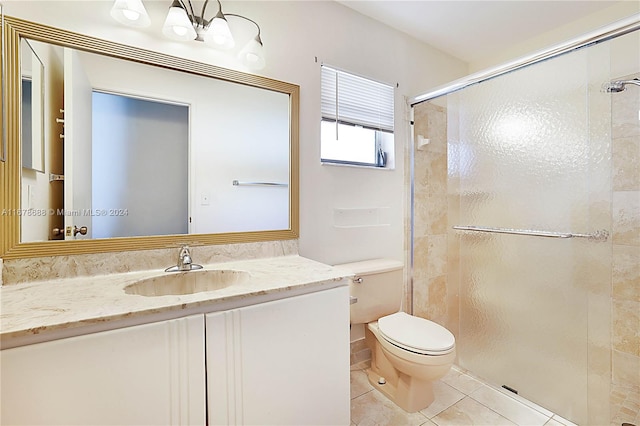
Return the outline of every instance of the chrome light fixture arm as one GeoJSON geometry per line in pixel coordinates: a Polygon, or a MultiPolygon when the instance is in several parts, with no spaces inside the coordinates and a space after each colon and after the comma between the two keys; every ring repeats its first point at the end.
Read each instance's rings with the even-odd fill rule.
{"type": "MultiPolygon", "coordinates": [[[[257,22],[244,16],[236,14],[223,14],[221,0],[216,0],[218,7],[217,13],[210,19],[205,18],[209,0],[204,0],[200,15],[196,14],[191,0],[173,0],[163,26],[162,31],[166,37],[177,41],[201,41],[223,50],[231,50],[235,45],[235,41],[227,21],[227,17],[239,18],[250,22],[256,27],[257,33],[241,50],[238,55],[243,64],[249,68],[260,69],[264,67],[265,62],[261,37],[261,29],[257,22]]],[[[141,0],[115,0],[111,13],[112,17],[119,22],[129,26],[142,27],[149,26],[150,20],[141,0]]]]}
{"type": "Polygon", "coordinates": [[[173,0],[173,3],[171,7],[180,6],[186,13],[188,18],[191,22],[195,29],[199,25],[204,22],[204,14],[207,4],[209,0],[205,0],[202,10],[201,16],[196,15],[192,4],[190,0],[173,0]]]}
{"type": "Polygon", "coordinates": [[[235,17],[243,19],[248,21],[252,23],[256,26],[258,33],[257,31],[256,39],[261,45],[262,43],[260,36],[261,34],[261,29],[259,25],[253,20],[244,16],[236,14],[226,14],[223,16],[227,17],[232,16],[230,17],[235,17]]]}
{"type": "MultiPolygon", "coordinates": [[[[189,18],[194,27],[200,27],[206,30],[209,26],[210,20],[209,21],[205,19],[204,15],[207,9],[207,5],[210,0],[206,0],[202,5],[202,10],[199,17],[196,13],[190,0],[176,0],[184,10],[189,18]]],[[[222,10],[222,6],[218,0],[218,10],[222,10]]]]}
{"type": "Polygon", "coordinates": [[[222,11],[222,6],[220,0],[217,0],[218,6],[218,12],[209,20],[205,18],[205,15],[209,0],[205,0],[201,10],[200,15],[196,15],[193,5],[190,0],[174,0],[174,4],[176,1],[186,12],[188,17],[194,26],[195,27],[200,27],[204,30],[207,30],[215,18],[219,17],[224,19],[225,15],[222,11]]]}
{"type": "Polygon", "coordinates": [[[238,56],[242,63],[249,68],[260,69],[265,66],[264,51],[264,47],[261,38],[261,27],[253,20],[244,16],[235,14],[228,14],[225,16],[230,16],[240,18],[250,22],[254,24],[257,30],[257,34],[247,43],[239,53],[238,56]]]}

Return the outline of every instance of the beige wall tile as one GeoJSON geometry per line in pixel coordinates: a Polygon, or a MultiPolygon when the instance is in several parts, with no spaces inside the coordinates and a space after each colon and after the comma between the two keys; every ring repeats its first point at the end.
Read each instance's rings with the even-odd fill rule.
{"type": "Polygon", "coordinates": [[[446,109],[431,103],[426,102],[416,105],[414,112],[414,121],[415,125],[414,129],[416,138],[420,135],[425,138],[429,139],[429,145],[424,147],[424,151],[446,151],[447,147],[447,120],[446,109]]]}
{"type": "Polygon", "coordinates": [[[430,214],[429,202],[429,198],[426,193],[416,191],[414,205],[414,237],[418,237],[427,236],[430,222],[429,212],[430,214]]]}
{"type": "Polygon", "coordinates": [[[640,302],[640,247],[620,245],[614,244],[612,248],[613,254],[612,277],[612,297],[615,299],[640,302]]]}
{"type": "Polygon", "coordinates": [[[612,340],[614,349],[636,356],[640,356],[640,302],[614,300],[612,312],[613,322],[613,333],[612,340]]]}
{"type": "Polygon", "coordinates": [[[414,284],[413,314],[423,318],[428,319],[447,327],[449,302],[446,275],[435,277],[424,277],[415,279],[414,284]]]}
{"type": "Polygon", "coordinates": [[[431,194],[435,194],[442,195],[446,194],[447,188],[446,184],[447,174],[447,156],[446,151],[416,151],[415,156],[415,167],[414,171],[415,179],[415,186],[417,190],[426,191],[431,194]]]}
{"type": "Polygon", "coordinates": [[[416,191],[414,211],[414,235],[419,236],[438,234],[445,234],[447,231],[447,198],[446,194],[438,195],[430,195],[426,193],[416,191]]]}
{"type": "MultiPolygon", "coordinates": [[[[640,135],[640,120],[638,120],[638,112],[640,109],[640,96],[638,96],[637,87],[633,87],[622,92],[612,95],[612,135],[613,139],[631,136],[640,135]]],[[[640,76],[640,72],[633,75],[621,77],[625,79],[636,78],[640,76]]]]}
{"type": "Polygon", "coordinates": [[[414,238],[414,277],[420,279],[445,275],[447,272],[447,235],[428,235],[414,238]]]}
{"type": "Polygon", "coordinates": [[[413,296],[413,315],[424,318],[429,318],[428,305],[428,279],[425,275],[421,277],[414,277],[413,296]]]}
{"type": "Polygon", "coordinates": [[[439,324],[445,324],[447,320],[447,283],[446,276],[439,276],[437,277],[429,277],[428,303],[427,310],[428,308],[429,319],[439,324]]]}
{"type": "Polygon", "coordinates": [[[616,244],[640,246],[640,191],[619,191],[613,193],[613,206],[612,210],[613,218],[613,243],[616,244]]]}
{"type": "Polygon", "coordinates": [[[426,205],[423,207],[427,209],[426,233],[430,235],[437,234],[445,234],[447,231],[447,225],[448,221],[447,216],[447,198],[446,194],[441,194],[437,195],[431,194],[428,198],[426,205]]]}
{"type": "Polygon", "coordinates": [[[613,383],[625,385],[640,386],[640,357],[627,353],[616,350],[612,350],[612,357],[613,373],[612,375],[613,383]]]}

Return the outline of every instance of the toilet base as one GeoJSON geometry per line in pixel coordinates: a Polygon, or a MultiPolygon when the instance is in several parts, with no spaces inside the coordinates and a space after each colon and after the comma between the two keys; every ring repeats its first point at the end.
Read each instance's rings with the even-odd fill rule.
{"type": "Polygon", "coordinates": [[[376,324],[369,324],[365,332],[365,338],[368,345],[372,350],[371,368],[367,370],[368,378],[371,385],[404,410],[411,413],[419,411],[428,407],[434,401],[433,382],[445,376],[452,366],[455,355],[455,350],[444,356],[433,357],[431,365],[417,365],[402,359],[385,349],[375,334],[378,330],[376,324]],[[385,384],[378,383],[381,377],[385,379],[385,384]]]}
{"type": "Polygon", "coordinates": [[[421,381],[403,374],[399,376],[397,382],[388,381],[384,384],[379,384],[380,374],[372,369],[368,369],[367,373],[370,384],[402,409],[410,413],[416,412],[426,408],[433,403],[434,399],[433,384],[429,381],[421,381]]]}

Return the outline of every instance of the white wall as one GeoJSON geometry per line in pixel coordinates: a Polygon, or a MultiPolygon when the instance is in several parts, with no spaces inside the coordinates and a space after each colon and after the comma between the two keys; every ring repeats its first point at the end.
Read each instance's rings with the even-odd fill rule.
{"type": "Polygon", "coordinates": [[[553,30],[538,35],[524,42],[514,45],[509,48],[495,53],[495,54],[469,64],[469,71],[472,72],[478,71],[505,63],[526,55],[572,39],[583,35],[640,12],[640,2],[636,1],[622,1],[612,6],[582,18],[565,24],[553,30]]]}
{"type": "MultiPolygon", "coordinates": [[[[43,172],[22,168],[21,204],[23,212],[27,209],[33,209],[21,218],[21,241],[48,241],[50,230],[49,211],[50,205],[50,190],[53,185],[62,185],[62,182],[49,182],[49,174],[57,172],[52,170],[49,162],[45,161],[43,172]]],[[[55,117],[59,116],[58,111],[54,109],[55,99],[54,93],[60,84],[60,76],[62,72],[62,65],[52,49],[44,44],[35,42],[31,44],[41,60],[46,64],[44,79],[44,117],[45,159],[51,158],[52,144],[61,143],[60,139],[53,139],[51,129],[55,121],[55,117]]]]}
{"type": "MultiPolygon", "coordinates": [[[[404,164],[404,146],[409,135],[403,99],[465,75],[467,71],[466,64],[402,33],[387,27],[333,1],[267,1],[261,2],[229,1],[224,4],[225,12],[244,14],[260,23],[267,57],[267,66],[259,74],[300,85],[301,89],[300,155],[301,217],[300,254],[330,264],[381,256],[403,259],[405,189],[403,184],[404,164]],[[396,97],[396,170],[374,170],[320,165],[320,66],[322,62],[371,78],[399,85],[396,97]],[[333,227],[334,209],[381,208],[387,215],[388,226],[352,228],[333,227]]],[[[16,16],[145,48],[227,67],[243,70],[237,62],[194,42],[185,44],[168,41],[160,35],[160,26],[169,1],[145,1],[154,24],[145,33],[119,26],[108,16],[112,1],[52,2],[34,2],[21,0],[5,2],[5,14],[16,16]]]]}

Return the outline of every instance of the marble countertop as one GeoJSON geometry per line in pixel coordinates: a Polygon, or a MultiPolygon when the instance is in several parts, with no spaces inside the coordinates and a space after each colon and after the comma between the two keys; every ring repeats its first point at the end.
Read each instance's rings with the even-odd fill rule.
{"type": "Polygon", "coordinates": [[[347,285],[343,278],[350,276],[348,272],[298,256],[276,257],[203,265],[205,270],[226,269],[246,271],[251,275],[247,281],[216,290],[184,295],[145,296],[126,294],[124,289],[138,280],[168,274],[162,270],[154,270],[26,283],[0,287],[0,340],[2,348],[6,348],[113,328],[164,319],[176,318],[197,313],[225,310],[295,295],[347,285]]]}

